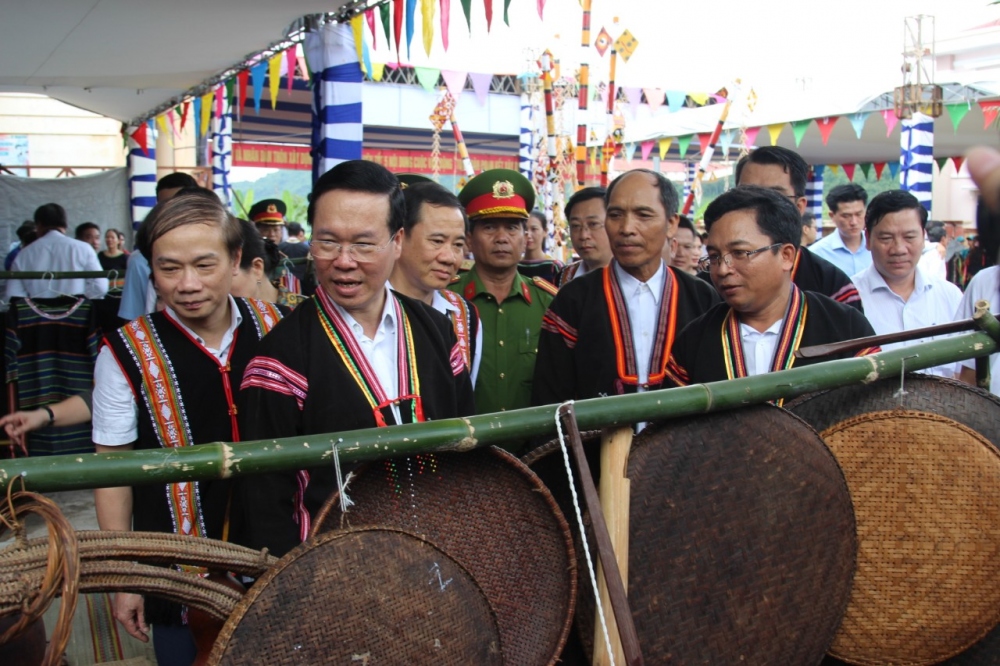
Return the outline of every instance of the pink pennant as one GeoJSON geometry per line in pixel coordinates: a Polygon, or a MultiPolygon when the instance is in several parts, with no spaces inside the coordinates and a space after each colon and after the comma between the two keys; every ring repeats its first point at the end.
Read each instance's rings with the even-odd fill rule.
{"type": "Polygon", "coordinates": [[[467,72],[450,70],[442,70],[441,74],[449,91],[454,99],[458,100],[465,86],[467,76],[467,72]]]}
{"type": "Polygon", "coordinates": [[[889,137],[898,122],[898,119],[892,109],[886,109],[881,112],[887,128],[886,136],[889,137]]]}
{"type": "Polygon", "coordinates": [[[698,134],[698,139],[700,144],[701,154],[705,154],[709,146],[709,143],[711,139],[711,134],[709,133],[698,134]]]}
{"type": "Polygon", "coordinates": [[[995,121],[1000,110],[1000,101],[990,101],[986,102],[980,101],[978,103],[982,110],[984,117],[984,129],[988,129],[991,124],[995,121]]]}
{"type": "Polygon", "coordinates": [[[481,106],[485,106],[493,77],[492,73],[469,73],[468,75],[471,80],[478,101],[481,106]]]}
{"type": "Polygon", "coordinates": [[[877,162],[873,164],[876,176],[876,179],[881,179],[884,170],[886,166],[886,162],[877,162]]]}
{"type": "Polygon", "coordinates": [[[836,122],[839,118],[839,116],[835,116],[833,117],[827,117],[820,119],[815,119],[820,132],[823,145],[827,146],[831,133],[836,122]]]}
{"type": "Polygon", "coordinates": [[[543,13],[545,5],[546,0],[537,0],[537,8],[540,19],[543,19],[543,13]]]}
{"type": "Polygon", "coordinates": [[[492,17],[493,13],[492,4],[492,0],[484,0],[484,4],[486,20],[487,24],[487,31],[489,32],[491,28],[492,17]]]}
{"type": "Polygon", "coordinates": [[[841,166],[849,180],[853,182],[856,165],[854,164],[842,164],[841,166]]]}
{"type": "Polygon", "coordinates": [[[650,140],[651,141],[645,141],[641,143],[641,150],[642,160],[644,161],[648,160],[651,153],[654,147],[655,142],[650,140]]]}
{"type": "Polygon", "coordinates": [[[958,155],[951,158],[954,166],[955,172],[958,173],[961,169],[964,162],[964,156],[958,155]]]}
{"type": "Polygon", "coordinates": [[[755,145],[756,139],[760,129],[760,127],[755,127],[751,128],[747,128],[745,133],[747,138],[746,147],[748,148],[755,145]]]}
{"type": "Polygon", "coordinates": [[[646,88],[642,90],[644,92],[649,105],[654,112],[660,106],[664,103],[664,90],[657,88],[646,88]]]}
{"type": "Polygon", "coordinates": [[[286,66],[287,88],[286,88],[289,92],[292,90],[294,78],[297,67],[297,50],[294,46],[284,52],[286,66]]]}
{"type": "Polygon", "coordinates": [[[223,114],[223,105],[226,94],[226,89],[223,84],[216,89],[214,98],[215,114],[216,118],[221,118],[223,114]]]}
{"type": "Polygon", "coordinates": [[[447,52],[449,45],[449,35],[450,13],[450,0],[440,0],[440,16],[441,36],[444,49],[447,52]]]}
{"type": "Polygon", "coordinates": [[[372,36],[372,48],[377,50],[377,33],[376,29],[374,8],[365,10],[365,19],[372,36]]]}

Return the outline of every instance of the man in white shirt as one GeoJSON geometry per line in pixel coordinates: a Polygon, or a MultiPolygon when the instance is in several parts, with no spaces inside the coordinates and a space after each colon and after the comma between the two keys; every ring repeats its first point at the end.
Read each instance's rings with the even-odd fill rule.
{"type": "Polygon", "coordinates": [[[849,276],[859,273],[871,264],[871,254],[866,245],[864,235],[867,192],[858,184],[850,183],[833,188],[826,197],[831,219],[836,224],[836,229],[811,245],[810,250],[815,254],[834,264],[849,276]]]}
{"type": "Polygon", "coordinates": [[[468,220],[464,208],[456,196],[436,182],[412,182],[404,191],[406,214],[403,226],[401,255],[394,265],[390,280],[391,287],[398,292],[425,303],[448,317],[451,321],[474,386],[475,385],[482,354],[482,337],[481,322],[476,308],[462,296],[446,288],[456,276],[465,254],[468,220]]]}
{"type": "MultiPolygon", "coordinates": [[[[921,269],[919,265],[924,246],[924,229],[929,214],[912,194],[901,190],[891,190],[879,194],[870,201],[865,217],[866,243],[872,255],[872,265],[852,278],[860,293],[867,318],[878,335],[893,333],[952,322],[963,295],[958,287],[921,269]]],[[[923,370],[923,372],[949,378],[957,378],[960,364],[952,363],[923,370]]],[[[891,349],[928,341],[935,337],[928,337],[905,342],[883,345],[883,349],[891,349]]]]}
{"type": "MultiPolygon", "coordinates": [[[[47,271],[56,272],[79,271],[102,271],[97,255],[89,244],[66,237],[67,222],[65,210],[59,204],[49,203],[37,208],[34,215],[38,235],[38,239],[21,250],[11,267],[12,271],[47,271]]],[[[7,297],[50,298],[67,295],[72,296],[84,296],[91,299],[101,298],[108,292],[108,280],[104,278],[14,279],[7,282],[7,297]]]]}
{"type": "Polygon", "coordinates": [[[606,190],[601,187],[586,187],[574,193],[565,206],[565,213],[568,224],[573,252],[580,256],[580,260],[566,265],[560,273],[557,286],[561,287],[573,279],[604,267],[610,262],[612,255],[610,244],[605,227],[606,211],[605,200],[606,190]]]}

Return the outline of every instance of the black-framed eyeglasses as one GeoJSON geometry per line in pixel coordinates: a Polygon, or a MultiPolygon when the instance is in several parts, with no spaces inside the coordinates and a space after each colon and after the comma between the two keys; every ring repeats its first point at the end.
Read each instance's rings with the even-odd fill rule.
{"type": "Polygon", "coordinates": [[[781,247],[784,243],[776,243],[771,245],[752,250],[735,250],[722,254],[711,254],[701,262],[700,267],[703,270],[711,270],[711,268],[717,268],[723,261],[728,267],[732,267],[734,263],[738,264],[748,262],[750,258],[763,252],[776,249],[781,247]]]}

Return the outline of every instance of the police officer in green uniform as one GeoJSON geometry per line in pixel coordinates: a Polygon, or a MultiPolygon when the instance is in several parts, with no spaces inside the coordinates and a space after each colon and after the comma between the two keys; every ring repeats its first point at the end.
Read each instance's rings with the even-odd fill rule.
{"type": "Polygon", "coordinates": [[[494,169],[482,173],[470,180],[458,195],[470,219],[469,246],[476,260],[472,270],[459,275],[450,287],[475,305],[481,318],[483,334],[483,354],[475,394],[477,412],[481,414],[530,407],[532,380],[542,319],[557,289],[541,278],[526,278],[518,273],[518,263],[524,254],[526,225],[536,195],[530,182],[516,170],[494,169]]]}

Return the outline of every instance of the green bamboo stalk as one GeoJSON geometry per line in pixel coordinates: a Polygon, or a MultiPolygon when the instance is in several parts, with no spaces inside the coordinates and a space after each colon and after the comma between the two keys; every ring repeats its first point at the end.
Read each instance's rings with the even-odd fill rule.
{"type": "MultiPolygon", "coordinates": [[[[20,474],[29,490],[44,492],[139,484],[202,480],[331,465],[334,445],[342,463],[437,451],[459,451],[511,441],[555,435],[556,406],[541,406],[507,412],[388,427],[230,444],[220,442],[182,448],[56,456],[0,461],[0,488],[20,474]]],[[[856,383],[866,383],[929,367],[992,354],[998,350],[1000,322],[984,308],[978,308],[974,318],[982,331],[924,343],[860,358],[844,359],[752,377],[649,392],[576,401],[575,409],[580,429],[585,430],[733,409],[856,383]]]]}

